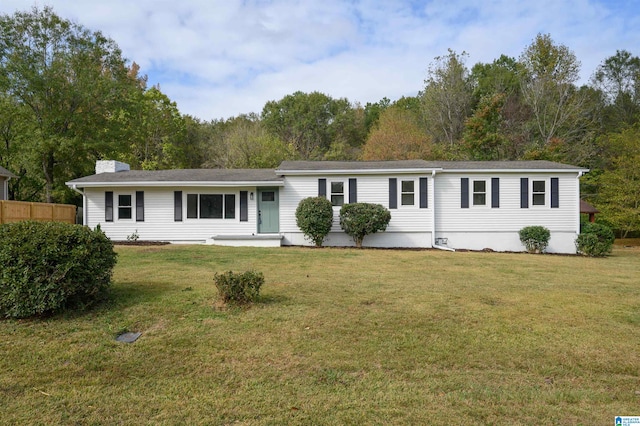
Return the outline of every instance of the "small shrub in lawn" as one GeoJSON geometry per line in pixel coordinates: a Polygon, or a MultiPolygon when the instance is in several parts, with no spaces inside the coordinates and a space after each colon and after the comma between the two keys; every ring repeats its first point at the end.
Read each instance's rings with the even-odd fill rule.
{"type": "Polygon", "coordinates": [[[333,209],[330,201],[324,197],[309,197],[300,201],[295,213],[297,226],[304,233],[305,237],[317,246],[321,246],[324,239],[330,231],[333,220],[333,209]]]}
{"type": "Polygon", "coordinates": [[[244,304],[254,301],[258,298],[261,286],[264,284],[264,275],[260,272],[252,271],[248,271],[241,273],[236,273],[229,271],[221,274],[216,273],[214,277],[215,285],[218,290],[220,299],[226,303],[231,303],[244,304]]]}
{"type": "Polygon", "coordinates": [[[351,203],[343,205],[340,211],[340,225],[347,235],[350,235],[358,248],[362,248],[362,242],[365,236],[380,231],[385,231],[391,219],[391,215],[388,209],[379,204],[363,203],[351,203]]]}
{"type": "Polygon", "coordinates": [[[603,257],[611,252],[615,237],[614,232],[608,226],[598,223],[585,223],[582,227],[581,233],[576,240],[576,247],[578,252],[587,256],[598,257],[603,257]]]}
{"type": "Polygon", "coordinates": [[[99,230],[91,230],[87,227],[63,223],[26,221],[0,225],[0,317],[9,318],[21,318],[55,313],[67,309],[78,309],[87,307],[99,300],[111,283],[112,271],[117,259],[112,242],[99,230]]]}
{"type": "Polygon", "coordinates": [[[529,226],[521,229],[519,232],[520,241],[521,241],[529,253],[543,253],[547,247],[550,237],[550,231],[546,228],[542,226],[529,226]]]}

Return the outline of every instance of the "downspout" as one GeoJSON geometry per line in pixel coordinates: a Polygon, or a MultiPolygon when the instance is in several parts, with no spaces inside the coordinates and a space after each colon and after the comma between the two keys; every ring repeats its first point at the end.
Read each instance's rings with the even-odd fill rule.
{"type": "Polygon", "coordinates": [[[432,170],[432,174],[433,190],[431,191],[433,195],[432,212],[432,231],[431,235],[432,243],[432,247],[438,249],[442,250],[455,252],[455,249],[438,245],[435,244],[436,238],[435,236],[436,232],[436,197],[435,195],[436,191],[435,184],[435,180],[436,170],[432,170]]]}
{"type": "Polygon", "coordinates": [[[582,171],[578,171],[577,180],[577,185],[576,189],[577,195],[577,216],[576,235],[580,235],[580,179],[583,174],[583,172],[582,171]]]}
{"type": "Polygon", "coordinates": [[[73,184],[71,187],[72,190],[82,195],[83,199],[83,206],[82,204],[83,210],[83,225],[87,226],[87,215],[88,213],[86,207],[86,197],[85,192],[78,189],[76,184],[73,184]]]}

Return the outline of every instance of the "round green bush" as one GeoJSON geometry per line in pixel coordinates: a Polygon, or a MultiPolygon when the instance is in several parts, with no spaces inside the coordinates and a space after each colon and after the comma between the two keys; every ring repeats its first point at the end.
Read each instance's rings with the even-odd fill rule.
{"type": "Polygon", "coordinates": [[[296,224],[304,234],[306,238],[312,242],[317,246],[321,246],[325,238],[331,230],[333,219],[333,210],[331,202],[326,197],[309,197],[300,201],[295,213],[296,217],[296,224]]]}
{"type": "Polygon", "coordinates": [[[362,242],[365,236],[380,231],[385,231],[391,219],[391,215],[388,209],[379,204],[365,203],[352,203],[343,205],[340,211],[340,224],[345,233],[353,238],[357,248],[362,248],[362,242]]]}
{"type": "Polygon", "coordinates": [[[576,247],[578,252],[587,256],[598,257],[603,257],[611,252],[615,237],[614,232],[608,226],[598,223],[585,223],[582,227],[581,233],[576,240],[576,247]]]}
{"type": "Polygon", "coordinates": [[[519,238],[529,253],[543,253],[547,248],[550,237],[550,231],[546,228],[542,226],[529,226],[521,229],[519,232],[519,238]]]}
{"type": "Polygon", "coordinates": [[[20,318],[50,314],[67,309],[82,309],[98,301],[110,284],[113,268],[116,262],[116,254],[113,249],[113,243],[99,230],[93,231],[86,227],[64,223],[24,221],[0,226],[0,318],[20,318]]]}

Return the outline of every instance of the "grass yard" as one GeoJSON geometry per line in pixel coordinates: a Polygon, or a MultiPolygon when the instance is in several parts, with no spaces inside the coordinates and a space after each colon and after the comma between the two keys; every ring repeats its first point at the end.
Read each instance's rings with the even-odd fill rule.
{"type": "Polygon", "coordinates": [[[59,316],[44,320],[0,321],[0,424],[218,424],[263,425],[296,424],[407,424],[610,425],[616,415],[640,415],[640,247],[616,246],[613,257],[599,259],[565,256],[463,252],[293,248],[267,249],[196,246],[117,247],[119,255],[110,302],[84,314],[59,316]],[[253,268],[263,272],[266,279],[261,302],[244,311],[217,307],[213,273],[229,270],[242,271],[253,268]],[[124,331],[141,331],[143,336],[133,345],[114,341],[115,336],[124,331]]]}

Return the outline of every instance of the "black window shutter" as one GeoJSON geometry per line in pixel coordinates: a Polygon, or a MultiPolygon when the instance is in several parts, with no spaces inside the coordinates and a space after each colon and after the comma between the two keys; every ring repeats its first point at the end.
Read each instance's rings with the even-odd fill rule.
{"type": "Polygon", "coordinates": [[[144,192],[142,191],[136,191],[136,221],[139,222],[143,222],[144,220],[144,192]]]}
{"type": "Polygon", "coordinates": [[[528,202],[529,198],[528,193],[529,184],[528,182],[528,178],[521,178],[521,186],[520,190],[521,194],[521,208],[528,208],[528,202]]]}
{"type": "Polygon", "coordinates": [[[353,178],[349,178],[349,203],[357,203],[357,179],[353,178]]]}
{"type": "Polygon", "coordinates": [[[419,207],[422,208],[428,208],[428,195],[427,182],[428,182],[426,177],[421,177],[423,178],[419,178],[419,207]]]}
{"type": "Polygon", "coordinates": [[[389,178],[389,208],[392,209],[396,209],[397,207],[397,178],[389,178]]]}
{"type": "Polygon", "coordinates": [[[551,178],[551,208],[559,208],[559,179],[557,178],[551,178]]]}
{"type": "Polygon", "coordinates": [[[461,178],[461,208],[469,208],[469,178],[461,178]]]}
{"type": "Polygon", "coordinates": [[[248,220],[248,191],[240,191],[240,221],[243,222],[247,222],[248,220]]]}
{"type": "Polygon", "coordinates": [[[494,208],[499,208],[500,206],[500,197],[499,178],[492,178],[491,183],[491,192],[492,196],[491,207],[494,208]]]}
{"type": "Polygon", "coordinates": [[[113,193],[114,192],[108,191],[106,192],[105,193],[105,221],[110,222],[114,221],[113,220],[113,193]]]}
{"type": "Polygon", "coordinates": [[[183,220],[182,216],[183,212],[182,205],[182,191],[174,191],[174,221],[181,221],[183,220]]]}
{"type": "Polygon", "coordinates": [[[320,179],[318,179],[318,196],[326,196],[326,179],[322,178],[320,179]]]}

